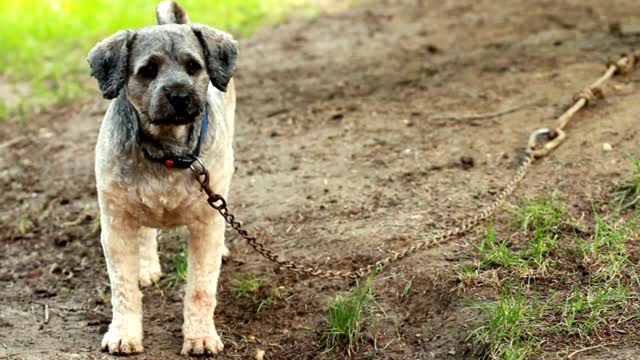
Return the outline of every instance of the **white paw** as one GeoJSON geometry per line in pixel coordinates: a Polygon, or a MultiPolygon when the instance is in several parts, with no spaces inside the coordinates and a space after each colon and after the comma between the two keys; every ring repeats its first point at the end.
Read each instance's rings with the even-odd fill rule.
{"type": "Polygon", "coordinates": [[[129,333],[127,329],[117,328],[110,328],[109,331],[104,335],[101,346],[103,351],[107,351],[112,354],[120,354],[122,355],[139,353],[143,352],[142,338],[140,335],[129,333]]]}
{"type": "Polygon", "coordinates": [[[181,353],[183,355],[213,355],[218,353],[223,350],[224,346],[218,334],[214,331],[211,336],[193,337],[185,337],[181,353]]]}
{"type": "Polygon", "coordinates": [[[139,282],[141,287],[146,287],[152,285],[158,281],[159,281],[162,276],[162,272],[160,266],[160,264],[156,263],[150,263],[145,261],[141,261],[140,267],[139,282]]]}

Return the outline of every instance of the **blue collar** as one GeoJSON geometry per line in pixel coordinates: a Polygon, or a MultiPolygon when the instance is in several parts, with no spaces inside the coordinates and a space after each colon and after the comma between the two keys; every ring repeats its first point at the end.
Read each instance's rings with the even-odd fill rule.
{"type": "Polygon", "coordinates": [[[193,153],[188,155],[182,156],[178,156],[168,155],[158,158],[151,156],[148,152],[144,151],[143,152],[147,158],[155,162],[163,163],[166,167],[185,169],[190,167],[192,163],[196,161],[196,158],[200,156],[202,145],[206,139],[209,123],[207,107],[205,106],[204,116],[201,129],[200,135],[195,149],[193,153]]]}
{"type": "Polygon", "coordinates": [[[207,106],[205,104],[205,109],[204,116],[202,124],[200,136],[196,148],[194,152],[195,157],[199,156],[200,155],[201,147],[204,142],[206,138],[209,123],[208,116],[207,106]]]}

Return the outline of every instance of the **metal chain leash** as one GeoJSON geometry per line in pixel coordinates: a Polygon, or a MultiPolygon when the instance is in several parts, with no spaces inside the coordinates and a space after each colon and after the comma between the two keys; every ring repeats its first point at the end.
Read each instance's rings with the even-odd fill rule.
{"type": "Polygon", "coordinates": [[[222,196],[213,192],[209,184],[209,174],[203,163],[198,159],[190,166],[195,178],[207,196],[207,201],[240,236],[258,253],[283,268],[301,274],[328,279],[349,279],[363,277],[371,273],[374,269],[381,268],[406,257],[420,250],[442,244],[451,239],[467,232],[492,217],[514,191],[527,174],[532,164],[537,159],[545,157],[558,147],[566,138],[564,129],[576,113],[597,99],[604,97],[603,84],[615,75],[620,74],[627,74],[633,70],[637,61],[636,55],[630,53],[614,63],[608,64],[605,73],[593,84],[578,94],[572,106],[557,119],[555,127],[538,129],[530,135],[526,154],[513,177],[492,203],[477,214],[469,217],[462,221],[454,228],[440,232],[433,237],[419,242],[373,263],[353,271],[326,270],[281,259],[255,237],[250,234],[228,209],[226,201],[222,196]]]}

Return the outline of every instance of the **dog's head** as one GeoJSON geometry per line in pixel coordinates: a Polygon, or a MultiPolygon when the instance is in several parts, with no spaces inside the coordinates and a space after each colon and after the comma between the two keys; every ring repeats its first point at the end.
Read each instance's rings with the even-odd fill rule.
{"type": "Polygon", "coordinates": [[[91,74],[97,79],[104,98],[111,99],[116,98],[121,91],[125,91],[128,99],[138,112],[142,120],[157,125],[176,125],[192,123],[202,114],[205,106],[207,90],[210,81],[219,91],[225,91],[232,76],[238,51],[237,44],[230,35],[207,26],[196,24],[166,24],[134,30],[121,31],[97,44],[89,54],[88,60],[91,67],[91,74]]]}

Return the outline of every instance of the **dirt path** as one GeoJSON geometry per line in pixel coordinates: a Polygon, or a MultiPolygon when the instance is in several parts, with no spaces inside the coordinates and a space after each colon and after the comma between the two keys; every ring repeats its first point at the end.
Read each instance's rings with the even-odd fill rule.
{"type": "MultiPolygon", "coordinates": [[[[578,91],[602,72],[604,60],[633,48],[640,49],[640,8],[635,1],[619,1],[609,7],[596,0],[499,2],[486,0],[477,2],[396,0],[375,2],[340,13],[311,20],[297,20],[262,32],[242,43],[242,58],[238,72],[237,170],[230,199],[238,215],[274,249],[290,258],[343,268],[368,263],[488,204],[515,170],[519,150],[531,130],[549,124],[578,91]],[[528,104],[518,112],[489,120],[463,121],[436,119],[440,115],[492,112],[528,104]],[[623,35],[609,29],[612,22],[622,23],[623,35]],[[462,166],[462,157],[473,158],[473,167],[462,166]]],[[[96,349],[108,323],[110,308],[101,294],[108,293],[108,282],[95,225],[97,211],[93,175],[93,148],[105,104],[97,95],[87,102],[46,110],[23,121],[4,121],[0,132],[0,265],[0,359],[109,359],[96,349]],[[49,307],[50,321],[43,323],[44,304],[49,307]]],[[[223,266],[216,322],[227,346],[221,359],[248,359],[258,347],[265,350],[269,359],[319,359],[342,358],[332,353],[321,354],[318,335],[308,329],[320,326],[327,299],[346,287],[344,283],[299,279],[275,270],[238,241],[233,260],[223,266]],[[234,297],[232,281],[252,273],[259,274],[287,294],[286,300],[257,311],[258,301],[234,297]]],[[[449,245],[425,251],[387,269],[374,283],[386,316],[382,321],[377,353],[371,343],[364,344],[356,359],[466,359],[470,347],[464,339],[478,312],[466,308],[472,297],[455,291],[454,269],[469,259],[477,234],[471,234],[449,245]],[[410,280],[413,292],[399,297],[410,280]]],[[[552,157],[537,165],[520,190],[532,195],[558,192],[578,214],[626,171],[628,153],[638,153],[639,74],[617,82],[616,95],[605,100],[606,105],[589,110],[569,129],[570,139],[552,157]],[[612,144],[613,151],[603,152],[603,143],[612,144]]],[[[134,359],[180,359],[181,286],[145,289],[145,353],[134,359]]],[[[170,273],[179,233],[171,233],[161,241],[164,271],[170,273]]],[[[632,358],[628,350],[614,348],[602,353],[602,358],[632,358]]]]}

